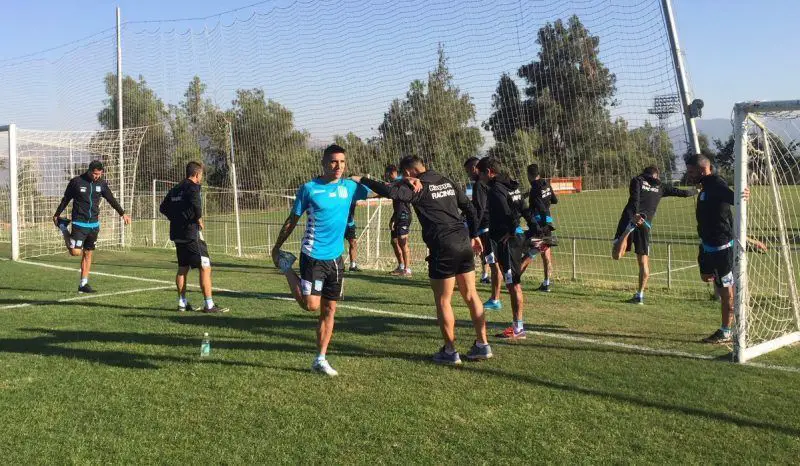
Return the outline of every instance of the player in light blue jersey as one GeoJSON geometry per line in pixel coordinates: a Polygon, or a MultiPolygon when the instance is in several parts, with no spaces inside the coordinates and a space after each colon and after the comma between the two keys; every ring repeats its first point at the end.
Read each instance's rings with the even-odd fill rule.
{"type": "Polygon", "coordinates": [[[318,354],[312,366],[313,371],[332,376],[338,375],[326,359],[326,354],[333,332],[336,303],[341,295],[344,272],[342,256],[344,251],[343,238],[348,221],[351,204],[359,200],[367,199],[368,188],[348,179],[342,179],[346,166],[344,149],[336,144],[325,148],[322,159],[323,175],[304,184],[298,189],[294,205],[282,228],[272,252],[272,257],[275,264],[285,275],[294,298],[303,309],[313,312],[320,312],[317,333],[318,354]],[[292,233],[304,212],[307,216],[306,228],[301,244],[299,275],[291,269],[294,257],[280,248],[292,233]]]}

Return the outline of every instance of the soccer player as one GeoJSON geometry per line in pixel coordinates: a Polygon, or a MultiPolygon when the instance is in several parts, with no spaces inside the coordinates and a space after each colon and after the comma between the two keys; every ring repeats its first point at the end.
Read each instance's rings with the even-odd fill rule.
{"type": "MultiPolygon", "coordinates": [[[[687,180],[700,186],[700,191],[696,204],[697,229],[701,242],[699,248],[698,263],[702,281],[713,282],[719,294],[721,302],[721,327],[702,341],[708,343],[719,344],[731,342],[731,327],[734,316],[734,306],[735,286],[733,273],[734,261],[733,247],[734,243],[732,206],[734,202],[734,193],[722,178],[713,173],[710,160],[702,155],[694,155],[687,160],[687,180]]],[[[744,189],[744,200],[749,199],[749,189],[744,189]]]]}
{"type": "Polygon", "coordinates": [[[53,222],[63,235],[68,252],[73,256],[82,255],[80,270],[79,293],[91,293],[95,292],[88,282],[93,256],[100,229],[99,210],[101,199],[105,199],[122,218],[126,226],[132,221],[114,196],[107,183],[103,178],[104,168],[102,162],[98,160],[90,161],[86,172],[70,180],[67,186],[61,201],[53,216],[53,222]],[[68,227],[70,220],[60,218],[60,214],[65,210],[70,201],[72,201],[71,230],[70,234],[68,227]]]}
{"type": "Polygon", "coordinates": [[[497,248],[489,234],[489,217],[487,200],[488,186],[480,177],[480,173],[477,167],[480,158],[472,157],[465,162],[464,167],[469,177],[473,182],[472,199],[472,204],[476,212],[480,238],[482,243],[483,251],[481,258],[482,264],[484,268],[481,280],[483,283],[486,275],[486,267],[490,269],[491,279],[491,296],[484,304],[484,310],[502,310],[502,304],[500,300],[501,284],[501,275],[495,252],[497,248]]]}
{"type": "Polygon", "coordinates": [[[344,249],[342,238],[347,225],[350,209],[354,202],[368,198],[368,190],[354,181],[341,179],[346,167],[345,149],[335,144],[327,147],[323,152],[322,163],[323,174],[298,188],[293,208],[282,228],[272,251],[272,257],[275,264],[286,277],[292,295],[302,308],[311,312],[319,312],[317,332],[317,343],[318,353],[312,365],[312,371],[331,376],[339,375],[326,359],[326,354],[333,333],[336,304],[341,295],[344,267],[342,256],[344,249]],[[295,257],[279,249],[289,237],[305,212],[307,216],[306,229],[301,243],[300,266],[299,275],[291,269],[295,257]]]}
{"type": "Polygon", "coordinates": [[[358,245],[358,241],[356,225],[354,216],[357,205],[355,201],[350,205],[349,214],[347,220],[347,225],[344,233],[344,237],[348,242],[349,247],[348,251],[349,261],[349,272],[360,272],[363,270],[357,265],[358,245]]]}
{"type": "Polygon", "coordinates": [[[470,311],[476,339],[466,356],[469,360],[489,359],[493,356],[491,348],[487,341],[485,317],[482,305],[475,286],[474,259],[473,252],[479,254],[482,250],[477,231],[476,213],[465,194],[454,182],[440,174],[426,168],[421,159],[415,156],[406,156],[400,161],[399,168],[411,182],[422,184],[418,192],[405,183],[394,183],[389,185],[363,177],[352,178],[368,187],[378,195],[412,204],[421,225],[423,239],[429,249],[428,272],[437,310],[437,318],[445,344],[433,357],[434,362],[442,364],[461,364],[461,358],[455,346],[455,321],[451,302],[454,288],[456,284],[470,311]],[[461,216],[462,211],[467,219],[467,229],[461,216]]]}
{"type": "Polygon", "coordinates": [[[629,199],[621,215],[616,232],[612,248],[612,258],[618,260],[634,246],[639,268],[638,292],[627,302],[644,305],[644,292],[649,276],[649,246],[652,223],[658,206],[662,197],[690,197],[696,194],[696,189],[688,190],[682,190],[660,181],[658,167],[650,166],[645,168],[641,174],[631,179],[629,191],[629,199]]]}
{"type": "Polygon", "coordinates": [[[187,164],[185,170],[186,178],[168,192],[160,205],[160,212],[170,220],[170,239],[175,243],[178,266],[176,277],[176,284],[178,295],[177,311],[181,312],[194,310],[186,298],[187,276],[191,268],[196,268],[199,272],[201,291],[204,297],[203,313],[225,313],[229,310],[218,306],[213,302],[212,291],[211,264],[207,246],[202,236],[204,225],[202,214],[201,183],[204,175],[202,163],[192,161],[187,164]]]}
{"type": "MultiPolygon", "coordinates": [[[[411,208],[408,203],[397,200],[393,200],[393,214],[390,221],[390,233],[393,250],[398,262],[397,268],[390,273],[394,275],[410,277],[412,274],[411,265],[410,250],[408,242],[408,237],[410,230],[411,218],[411,208]]],[[[403,179],[398,176],[398,169],[396,165],[391,164],[386,166],[384,175],[384,179],[388,184],[403,179]]]]}
{"type": "Polygon", "coordinates": [[[491,238],[497,246],[496,255],[511,298],[513,320],[512,325],[496,336],[504,339],[517,340],[526,338],[523,317],[523,294],[521,285],[523,246],[524,241],[519,229],[522,215],[526,208],[518,182],[510,178],[505,172],[500,161],[495,158],[489,157],[480,160],[477,167],[489,188],[487,201],[490,220],[489,231],[491,238]]]}
{"type": "Polygon", "coordinates": [[[544,279],[537,291],[550,292],[551,278],[553,271],[551,246],[557,245],[557,240],[553,234],[555,230],[550,210],[550,205],[557,204],[558,200],[549,182],[541,178],[538,165],[534,163],[527,166],[527,176],[531,185],[526,220],[529,226],[526,239],[532,244],[522,263],[521,270],[523,274],[537,254],[541,253],[543,265],[544,279]]]}

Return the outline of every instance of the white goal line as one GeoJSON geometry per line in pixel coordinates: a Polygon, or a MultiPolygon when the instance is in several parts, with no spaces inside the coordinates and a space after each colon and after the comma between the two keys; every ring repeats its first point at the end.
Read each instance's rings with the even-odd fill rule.
{"type": "MultiPolygon", "coordinates": [[[[535,331],[530,331],[531,334],[544,337],[608,347],[620,348],[642,353],[716,362],[725,362],[733,364],[732,360],[721,359],[716,356],[686,352],[677,350],[662,349],[607,340],[590,338],[551,332],[535,331]]],[[[383,310],[347,304],[337,304],[337,308],[350,309],[368,313],[413,319],[432,321],[438,320],[434,316],[383,310]]],[[[800,367],[765,364],[748,361],[736,365],[787,372],[800,373],[800,367]]],[[[125,279],[166,284],[172,284],[171,281],[97,272],[92,272],[93,274],[125,279]]],[[[18,263],[74,272],[80,269],[29,261],[18,261],[18,263]]],[[[263,293],[264,298],[281,301],[294,302],[293,298],[263,293]]],[[[235,294],[248,294],[252,292],[213,287],[213,290],[235,294]]],[[[159,287],[159,289],[168,289],[172,287],[159,287]]]]}

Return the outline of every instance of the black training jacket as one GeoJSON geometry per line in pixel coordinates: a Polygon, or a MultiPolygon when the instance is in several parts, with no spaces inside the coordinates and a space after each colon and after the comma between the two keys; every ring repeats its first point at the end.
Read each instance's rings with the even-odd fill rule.
{"type": "Polygon", "coordinates": [[[92,181],[90,174],[86,173],[73,178],[69,181],[61,201],[54,215],[59,216],[71,201],[73,201],[71,218],[73,222],[94,223],[99,222],[99,209],[101,198],[104,198],[119,215],[123,215],[125,211],[116,199],[105,180],[101,178],[98,182],[92,181]]]}
{"type": "Polygon", "coordinates": [[[489,228],[489,219],[487,199],[489,189],[486,183],[480,180],[474,182],[472,190],[472,204],[475,209],[478,223],[479,231],[489,228]]]}
{"type": "Polygon", "coordinates": [[[423,239],[429,249],[435,249],[446,248],[463,238],[476,238],[478,230],[475,211],[463,190],[451,180],[432,170],[428,170],[418,177],[424,188],[417,194],[404,180],[388,184],[379,181],[366,178],[362,178],[361,183],[380,196],[409,203],[414,207],[421,226],[423,239]],[[462,211],[466,217],[467,225],[466,229],[461,216],[462,211]]]}
{"type": "Polygon", "coordinates": [[[733,240],[733,218],[731,207],[734,203],[734,193],[723,179],[715,174],[702,177],[699,183],[701,188],[696,205],[697,230],[702,242],[709,246],[721,246],[733,240]]]}
{"type": "Polygon", "coordinates": [[[647,221],[651,222],[656,215],[656,211],[662,197],[690,197],[696,194],[696,189],[686,190],[679,189],[669,184],[663,183],[659,180],[651,177],[649,175],[641,174],[631,179],[629,199],[623,211],[623,217],[629,220],[637,213],[645,215],[647,221]]]}
{"type": "Polygon", "coordinates": [[[505,175],[501,174],[488,182],[489,191],[487,201],[490,225],[490,235],[493,240],[498,241],[508,234],[514,235],[520,224],[520,219],[527,208],[517,181],[512,179],[505,175]]]}
{"type": "Polygon", "coordinates": [[[160,212],[170,220],[170,241],[191,241],[199,238],[199,220],[202,216],[201,186],[188,179],[185,179],[169,191],[160,206],[160,212]]]}

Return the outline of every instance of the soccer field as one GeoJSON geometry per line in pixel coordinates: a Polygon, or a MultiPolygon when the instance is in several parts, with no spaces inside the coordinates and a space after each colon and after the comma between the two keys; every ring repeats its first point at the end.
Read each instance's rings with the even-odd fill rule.
{"type": "MultiPolygon", "coordinates": [[[[513,344],[493,341],[495,359],[456,368],[434,366],[429,357],[440,346],[429,287],[421,275],[409,281],[378,274],[348,275],[329,358],[341,377],[329,379],[309,373],[314,347],[315,318],[288,301],[284,280],[261,260],[234,259],[216,254],[215,273],[216,301],[232,309],[228,315],[176,314],[173,284],[175,262],[172,250],[134,250],[124,253],[98,251],[92,281],[97,295],[75,295],[77,262],[62,255],[25,263],[0,262],[0,310],[5,321],[0,339],[0,405],[5,419],[0,425],[0,456],[8,463],[278,463],[588,463],[592,462],[637,463],[793,463],[800,455],[800,350],[784,348],[743,366],[730,363],[727,348],[698,343],[719,324],[719,303],[652,292],[643,308],[622,303],[630,294],[560,282],[550,295],[527,293],[526,323],[532,334],[526,341],[513,344]],[[211,358],[199,359],[199,345],[204,331],[213,339],[211,358]]],[[[467,309],[457,303],[459,349],[465,352],[472,341],[467,309]]],[[[488,314],[492,333],[507,325],[511,314],[504,294],[505,310],[488,314]]],[[[189,301],[199,306],[200,292],[192,291],[189,301]]]]}

